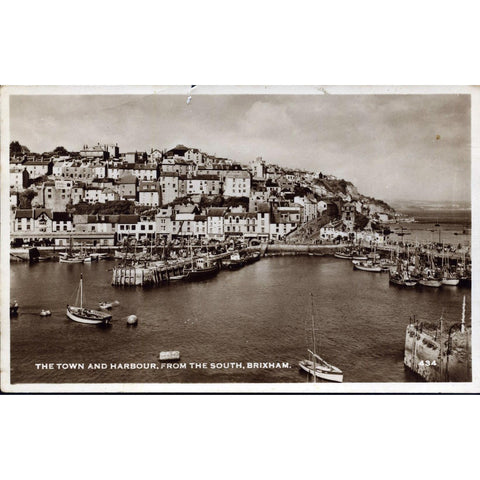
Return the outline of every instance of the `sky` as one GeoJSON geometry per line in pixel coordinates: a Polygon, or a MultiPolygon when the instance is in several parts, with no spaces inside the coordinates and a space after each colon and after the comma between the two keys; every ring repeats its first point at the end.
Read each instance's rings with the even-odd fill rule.
{"type": "Polygon", "coordinates": [[[64,146],[67,150],[78,151],[85,144],[118,143],[121,152],[170,148],[181,144],[247,164],[260,155],[268,163],[330,174],[352,182],[363,194],[386,200],[442,201],[453,202],[470,200],[470,95],[192,95],[191,103],[187,104],[185,95],[145,95],[11,95],[10,100],[10,138],[36,152],[52,151],[56,146],[64,146]]]}

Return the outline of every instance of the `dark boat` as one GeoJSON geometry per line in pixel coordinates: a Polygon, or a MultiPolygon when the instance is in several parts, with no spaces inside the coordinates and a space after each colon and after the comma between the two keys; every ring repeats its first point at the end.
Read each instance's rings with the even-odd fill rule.
{"type": "Polygon", "coordinates": [[[261,254],[260,256],[260,252],[254,252],[246,255],[243,260],[244,260],[245,264],[248,265],[255,262],[260,260],[261,254]]]}
{"type": "Polygon", "coordinates": [[[237,270],[245,266],[246,263],[244,259],[241,258],[239,252],[235,252],[231,254],[230,258],[222,262],[223,265],[230,270],[237,270]]]}
{"type": "Polygon", "coordinates": [[[194,262],[190,268],[185,268],[184,271],[185,276],[184,280],[189,281],[203,280],[204,279],[210,278],[218,274],[219,270],[218,262],[217,264],[216,260],[212,265],[207,259],[203,258],[199,258],[194,262]]]}

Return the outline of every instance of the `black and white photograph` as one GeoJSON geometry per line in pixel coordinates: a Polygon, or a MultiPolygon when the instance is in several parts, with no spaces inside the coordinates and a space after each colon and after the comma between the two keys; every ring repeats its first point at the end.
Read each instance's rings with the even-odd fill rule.
{"type": "Polygon", "coordinates": [[[7,392],[418,392],[472,392],[479,388],[475,376],[475,345],[472,341],[472,198],[471,184],[473,99],[479,91],[469,87],[212,87],[190,85],[170,87],[3,87],[2,92],[2,142],[2,256],[9,264],[2,294],[2,389],[7,392]]]}

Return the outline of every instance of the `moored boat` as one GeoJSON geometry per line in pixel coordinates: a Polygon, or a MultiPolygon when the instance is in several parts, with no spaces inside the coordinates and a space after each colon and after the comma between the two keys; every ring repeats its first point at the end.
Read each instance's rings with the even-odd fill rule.
{"type": "Polygon", "coordinates": [[[410,276],[408,272],[404,271],[405,272],[399,272],[395,270],[389,270],[389,282],[396,285],[408,287],[413,287],[417,285],[417,281],[410,276]]]}
{"type": "Polygon", "coordinates": [[[84,262],[84,258],[79,255],[61,254],[59,257],[59,262],[62,263],[82,263],[84,262]]]}
{"type": "Polygon", "coordinates": [[[313,295],[311,294],[312,307],[311,320],[312,326],[311,331],[313,343],[313,351],[309,349],[307,350],[309,354],[309,358],[301,361],[299,363],[300,368],[313,376],[313,380],[315,383],[317,378],[322,378],[320,379],[336,382],[343,382],[343,373],[339,368],[332,365],[319,356],[316,352],[315,320],[313,312],[313,295]]]}
{"type": "Polygon", "coordinates": [[[340,251],[333,254],[335,258],[344,259],[353,259],[353,254],[350,252],[342,251],[344,252],[340,251]]]}
{"type": "Polygon", "coordinates": [[[298,362],[301,369],[307,372],[316,378],[320,378],[325,380],[342,383],[343,381],[343,372],[338,368],[330,364],[324,360],[319,356],[308,350],[308,351],[315,360],[305,360],[298,362]]]}
{"type": "Polygon", "coordinates": [[[66,315],[70,319],[79,323],[90,324],[108,324],[112,318],[112,315],[108,313],[84,307],[83,304],[83,276],[81,275],[80,279],[79,292],[80,306],[75,306],[67,305],[66,315]]]}
{"type": "Polygon", "coordinates": [[[229,259],[222,262],[222,264],[228,268],[230,270],[237,270],[245,266],[245,261],[240,257],[240,253],[238,251],[231,254],[229,259]]]}
{"type": "Polygon", "coordinates": [[[261,254],[260,256],[260,252],[251,252],[253,253],[248,253],[243,259],[246,265],[248,265],[257,261],[260,260],[261,254]]]}
{"type": "Polygon", "coordinates": [[[358,270],[370,272],[378,273],[382,271],[382,268],[377,264],[372,263],[374,262],[368,261],[353,261],[353,267],[358,270]]]}
{"type": "Polygon", "coordinates": [[[206,258],[199,258],[192,262],[191,267],[184,269],[185,279],[187,281],[193,281],[206,279],[217,275],[219,271],[219,267],[217,262],[212,263],[206,258]]]}
{"type": "Polygon", "coordinates": [[[438,288],[438,287],[442,286],[442,280],[437,278],[425,275],[420,278],[420,279],[418,283],[423,286],[438,288]]]}

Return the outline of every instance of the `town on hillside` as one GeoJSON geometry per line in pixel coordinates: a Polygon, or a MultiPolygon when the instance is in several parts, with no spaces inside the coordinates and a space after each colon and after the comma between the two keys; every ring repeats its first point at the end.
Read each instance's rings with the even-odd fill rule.
{"type": "Polygon", "coordinates": [[[272,242],[325,244],[351,241],[384,242],[389,223],[397,222],[399,215],[386,203],[360,194],[354,185],[349,182],[321,172],[309,172],[268,163],[259,156],[247,165],[182,145],[166,150],[152,149],[148,151],[121,152],[118,144],[83,145],[77,153],[58,146],[53,152],[35,154],[15,140],[10,146],[11,243],[15,248],[24,245],[67,246],[72,236],[91,246],[119,246],[128,239],[144,245],[157,241],[176,241],[180,240],[201,241],[238,239],[244,242],[272,242]]]}

